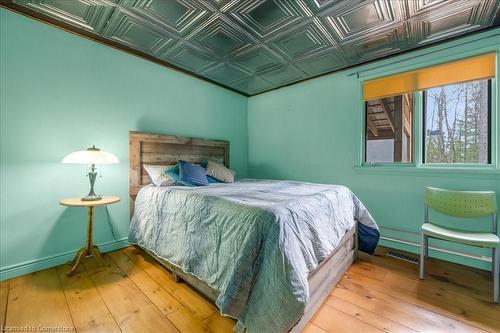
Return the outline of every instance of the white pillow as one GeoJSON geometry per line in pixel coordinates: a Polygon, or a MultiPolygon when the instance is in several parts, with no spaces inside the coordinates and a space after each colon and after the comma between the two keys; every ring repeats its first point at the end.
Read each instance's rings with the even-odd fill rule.
{"type": "Polygon", "coordinates": [[[235,172],[234,171],[227,168],[223,165],[212,161],[208,161],[206,169],[206,174],[220,181],[227,183],[233,183],[234,181],[235,172]]]}
{"type": "Polygon", "coordinates": [[[151,165],[143,164],[143,166],[146,171],[150,177],[154,185],[159,186],[169,186],[176,185],[176,180],[167,176],[165,173],[168,169],[172,168],[176,165],[167,165],[169,166],[161,165],[151,165]]]}

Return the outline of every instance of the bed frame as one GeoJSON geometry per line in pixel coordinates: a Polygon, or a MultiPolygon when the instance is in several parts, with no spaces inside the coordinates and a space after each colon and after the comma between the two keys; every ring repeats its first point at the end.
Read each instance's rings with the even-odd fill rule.
{"type": "MultiPolygon", "coordinates": [[[[130,201],[130,212],[132,217],[137,194],[140,189],[151,182],[149,177],[143,168],[143,164],[152,164],[173,165],[181,159],[193,163],[199,163],[203,160],[210,160],[221,161],[229,168],[229,141],[212,140],[130,131],[129,135],[130,153],[129,187],[130,201]]],[[[310,297],[303,316],[289,331],[295,333],[301,332],[356,258],[357,254],[357,227],[355,226],[343,237],[340,244],[331,256],[322,262],[316,270],[310,273],[308,280],[310,292],[310,297]]],[[[211,288],[204,282],[178,268],[147,249],[143,249],[172,273],[176,281],[182,279],[209,299],[215,301],[218,295],[217,291],[211,288]]]]}

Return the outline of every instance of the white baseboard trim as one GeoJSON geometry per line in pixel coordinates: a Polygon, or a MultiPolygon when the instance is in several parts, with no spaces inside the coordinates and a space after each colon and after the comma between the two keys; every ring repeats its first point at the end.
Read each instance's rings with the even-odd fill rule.
{"type": "MultiPolygon", "coordinates": [[[[64,264],[74,258],[78,249],[75,250],[59,254],[25,262],[24,263],[16,264],[0,268],[0,281],[31,273],[37,271],[64,264]]],[[[123,238],[115,241],[115,240],[108,242],[97,244],[102,253],[108,252],[123,248],[129,245],[126,237],[123,238]]]]}

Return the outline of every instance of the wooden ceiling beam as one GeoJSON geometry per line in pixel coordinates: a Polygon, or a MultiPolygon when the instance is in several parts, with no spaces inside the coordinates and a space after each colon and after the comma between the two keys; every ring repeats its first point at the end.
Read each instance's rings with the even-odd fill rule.
{"type": "Polygon", "coordinates": [[[387,99],[382,99],[382,109],[384,113],[388,120],[390,126],[393,132],[394,132],[394,120],[391,118],[390,113],[389,111],[391,110],[387,101],[385,100],[387,99]]]}
{"type": "Polygon", "coordinates": [[[366,119],[368,128],[372,133],[376,138],[378,135],[378,131],[376,126],[369,115],[367,115],[366,119]]]}
{"type": "Polygon", "coordinates": [[[378,136],[374,136],[371,132],[368,133],[367,140],[371,141],[374,140],[379,140],[394,139],[394,133],[388,128],[386,129],[378,129],[378,136]]]}

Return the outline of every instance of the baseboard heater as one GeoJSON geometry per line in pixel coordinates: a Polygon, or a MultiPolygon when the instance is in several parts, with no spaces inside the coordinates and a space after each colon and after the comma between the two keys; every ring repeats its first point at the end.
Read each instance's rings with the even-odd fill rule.
{"type": "Polygon", "coordinates": [[[414,264],[418,264],[418,259],[414,257],[409,256],[399,252],[393,251],[392,250],[387,252],[386,251],[385,255],[391,257],[401,260],[409,262],[414,264]]]}

